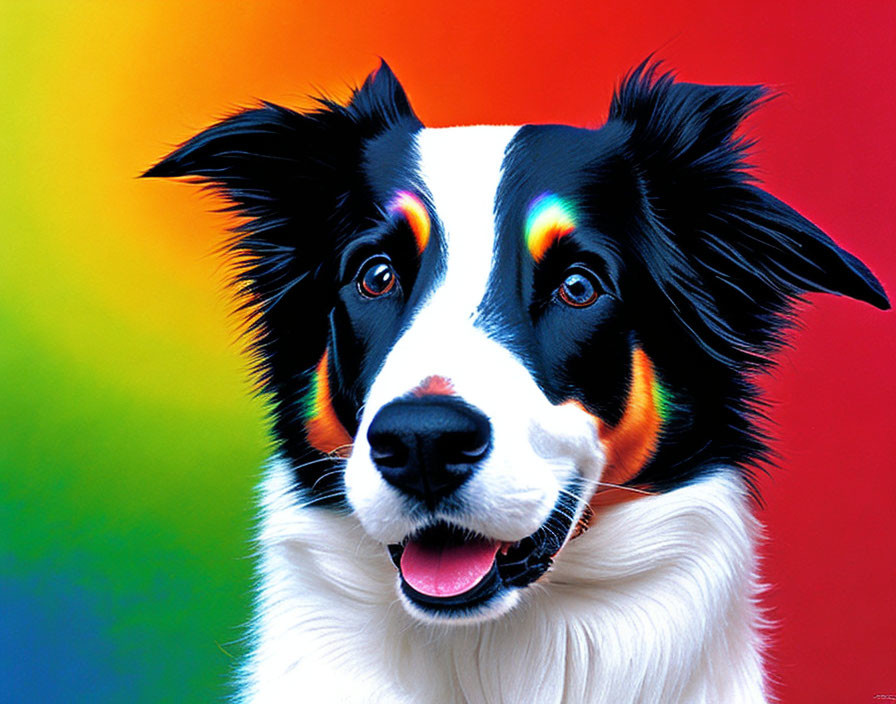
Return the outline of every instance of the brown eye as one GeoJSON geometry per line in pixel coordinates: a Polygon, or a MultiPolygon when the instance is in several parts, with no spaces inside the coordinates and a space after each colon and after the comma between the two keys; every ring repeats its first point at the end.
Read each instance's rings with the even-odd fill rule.
{"type": "Polygon", "coordinates": [[[590,271],[583,269],[575,269],[568,272],[563,282],[557,291],[560,300],[567,305],[579,308],[586,307],[594,303],[598,297],[598,287],[595,277],[590,271]]]}
{"type": "Polygon", "coordinates": [[[383,257],[375,257],[365,262],[360,269],[356,280],[359,292],[365,297],[374,298],[387,294],[395,287],[397,278],[396,274],[389,260],[383,257]]]}

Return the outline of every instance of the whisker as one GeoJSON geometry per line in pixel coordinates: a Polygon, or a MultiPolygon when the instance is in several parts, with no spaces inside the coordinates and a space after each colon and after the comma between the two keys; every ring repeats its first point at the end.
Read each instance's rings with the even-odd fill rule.
{"type": "Polygon", "coordinates": [[[578,504],[583,506],[587,506],[588,502],[580,496],[574,492],[566,489],[559,489],[559,493],[563,494],[570,497],[578,504]]]}
{"type": "Polygon", "coordinates": [[[328,494],[323,494],[315,497],[295,507],[300,510],[313,507],[317,504],[325,502],[342,496],[342,491],[335,491],[328,494]]]}
{"type": "Polygon", "coordinates": [[[330,477],[339,475],[343,472],[344,468],[342,467],[338,467],[334,469],[324,473],[319,476],[313,483],[309,489],[310,492],[314,492],[319,483],[330,477]]]}
{"type": "Polygon", "coordinates": [[[354,444],[353,442],[338,446],[330,451],[328,454],[328,458],[337,459],[347,459],[338,454],[341,451],[347,449],[353,449],[354,444]]]}
{"type": "Polygon", "coordinates": [[[295,471],[300,470],[312,465],[325,462],[333,461],[333,458],[328,456],[326,457],[314,459],[295,466],[290,465],[289,467],[295,471]]]}
{"type": "Polygon", "coordinates": [[[595,483],[599,486],[621,489],[642,495],[657,495],[658,492],[643,489],[622,484],[617,484],[606,482],[601,482],[599,481],[595,483]]]}

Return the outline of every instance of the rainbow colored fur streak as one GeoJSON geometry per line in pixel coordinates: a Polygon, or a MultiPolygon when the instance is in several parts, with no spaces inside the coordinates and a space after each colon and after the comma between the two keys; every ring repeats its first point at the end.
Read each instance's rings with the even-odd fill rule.
{"type": "Polygon", "coordinates": [[[530,204],[526,220],[525,237],[527,246],[533,258],[537,262],[541,261],[549,247],[558,239],[573,232],[576,227],[574,209],[569,201],[555,194],[549,193],[543,193],[530,204]]]}
{"type": "Polygon", "coordinates": [[[409,191],[398,191],[387,207],[388,213],[403,216],[408,223],[414,235],[418,253],[422,254],[429,241],[431,225],[427,210],[420,198],[409,191]]]}
{"type": "Polygon", "coordinates": [[[327,101],[310,114],[266,104],[209,127],[149,171],[147,175],[194,177],[221,191],[246,219],[233,246],[242,261],[241,284],[259,310],[257,353],[273,412],[276,456],[264,486],[260,599],[254,652],[245,671],[246,700],[459,704],[500,701],[602,704],[717,704],[766,702],[756,601],[751,471],[769,456],[758,422],[759,378],[784,340],[797,301],[812,291],[841,294],[887,309],[886,293],[868,269],[806,219],[760,187],[751,175],[740,123],[767,95],[761,86],[695,86],[643,64],[623,80],[600,129],[553,125],[424,128],[389,67],[382,65],[343,106],[327,101]]]}
{"type": "Polygon", "coordinates": [[[328,352],[326,350],[318,364],[305,400],[305,425],[309,444],[321,452],[338,456],[347,456],[351,453],[352,439],[337,417],[333,408],[330,389],[328,352]]]}
{"type": "MultiPolygon", "coordinates": [[[[671,402],[668,392],[659,379],[649,357],[640,347],[635,347],[632,352],[631,369],[631,381],[624,413],[620,421],[611,426],[597,418],[599,436],[607,454],[607,468],[601,480],[607,484],[623,485],[634,479],[652,458],[659,446],[662,431],[671,411],[671,402]]],[[[637,494],[620,490],[601,490],[595,496],[595,504],[603,506],[616,502],[638,498],[637,494]]]]}

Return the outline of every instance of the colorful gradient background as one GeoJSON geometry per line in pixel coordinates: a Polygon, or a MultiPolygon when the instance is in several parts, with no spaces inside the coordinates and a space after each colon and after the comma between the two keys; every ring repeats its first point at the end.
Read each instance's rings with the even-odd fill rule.
{"type": "MultiPolygon", "coordinates": [[[[892,294],[896,294],[894,138],[896,4],[889,0],[850,3],[690,0],[561,3],[394,2],[140,3],[1,0],[0,5],[0,549],[0,680],[5,701],[211,701],[226,695],[233,660],[246,650],[240,638],[251,605],[253,487],[267,451],[263,403],[252,398],[223,285],[227,271],[214,253],[229,222],[213,199],[188,186],[135,178],[176,144],[238,106],[263,98],[301,108],[317,89],[340,98],[385,56],[404,84],[420,117],[428,124],[541,122],[600,125],[614,84],[625,71],[654,51],[688,80],[712,83],[767,83],[785,94],[750,120],[748,132],[762,139],[755,161],[769,189],[799,209],[869,264],[892,294]]],[[[896,694],[896,433],[894,429],[896,318],[856,302],[817,295],[769,387],[782,466],[760,481],[763,494],[765,604],[774,623],[768,655],[777,693],[788,702],[873,702],[875,694],[896,694]]]]}

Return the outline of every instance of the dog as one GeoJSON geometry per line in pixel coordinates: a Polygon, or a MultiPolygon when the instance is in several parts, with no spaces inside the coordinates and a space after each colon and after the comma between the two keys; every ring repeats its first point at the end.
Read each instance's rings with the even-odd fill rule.
{"type": "Polygon", "coordinates": [[[765,702],[768,696],[762,668],[763,619],[757,604],[755,470],[769,459],[756,380],[784,342],[797,303],[809,291],[845,295],[887,310],[887,294],[869,270],[805,218],[759,187],[748,166],[750,142],[738,134],[742,119],[771,96],[760,86],[709,86],[680,82],[656,63],[644,62],[623,80],[599,129],[547,125],[423,128],[393,72],[383,63],[344,104],[323,97],[305,113],[266,103],[225,119],[195,136],[144,174],[155,177],[189,177],[222,193],[240,220],[230,246],[237,260],[237,293],[253,317],[249,328],[262,388],[270,398],[276,451],[263,483],[258,600],[251,655],[242,674],[239,698],[246,702],[570,703],[765,702]]]}

